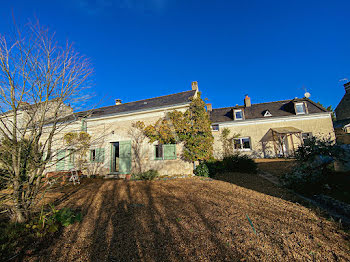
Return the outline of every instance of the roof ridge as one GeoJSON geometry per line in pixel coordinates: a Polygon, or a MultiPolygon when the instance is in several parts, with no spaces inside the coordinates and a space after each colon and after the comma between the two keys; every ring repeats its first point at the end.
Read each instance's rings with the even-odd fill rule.
{"type": "MultiPolygon", "coordinates": [[[[294,99],[284,99],[286,100],[282,100],[267,102],[265,102],[252,104],[252,106],[255,105],[267,104],[272,103],[284,102],[288,101],[292,101],[294,99]]],[[[244,105],[235,105],[237,106],[233,106],[218,108],[213,108],[213,110],[221,109],[225,109],[239,107],[244,107],[244,105]]]]}
{"type": "Polygon", "coordinates": [[[194,91],[196,90],[187,90],[189,91],[185,91],[171,94],[160,96],[149,98],[133,101],[127,102],[128,103],[124,103],[117,105],[113,105],[102,107],[101,107],[94,109],[90,109],[92,110],[96,110],[100,109],[109,108],[111,107],[124,105],[137,102],[141,102],[142,101],[154,99],[167,97],[169,96],[185,93],[194,91]]]}

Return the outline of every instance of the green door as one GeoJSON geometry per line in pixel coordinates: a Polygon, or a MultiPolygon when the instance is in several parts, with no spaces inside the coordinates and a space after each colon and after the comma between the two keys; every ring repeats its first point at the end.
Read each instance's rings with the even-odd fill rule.
{"type": "Polygon", "coordinates": [[[59,152],[58,150],[57,157],[56,169],[57,171],[61,171],[65,170],[65,158],[66,154],[65,150],[60,150],[59,152]]]}
{"type": "Polygon", "coordinates": [[[119,144],[119,173],[122,174],[130,174],[131,170],[131,141],[120,141],[119,144]]]}

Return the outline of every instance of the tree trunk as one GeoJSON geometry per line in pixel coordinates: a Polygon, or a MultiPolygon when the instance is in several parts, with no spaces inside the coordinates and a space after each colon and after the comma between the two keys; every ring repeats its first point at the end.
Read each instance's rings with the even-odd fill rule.
{"type": "Polygon", "coordinates": [[[26,221],[26,218],[20,204],[18,202],[20,201],[16,200],[14,202],[14,206],[12,210],[13,210],[13,215],[11,219],[13,222],[22,223],[26,221]]]}

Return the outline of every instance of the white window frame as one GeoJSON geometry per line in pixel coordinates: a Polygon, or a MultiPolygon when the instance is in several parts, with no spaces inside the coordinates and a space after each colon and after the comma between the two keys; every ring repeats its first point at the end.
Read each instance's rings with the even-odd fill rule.
{"type": "Polygon", "coordinates": [[[271,117],[272,115],[267,109],[264,115],[264,117],[271,117]]]}
{"type": "Polygon", "coordinates": [[[350,133],[350,125],[346,125],[345,127],[344,125],[344,132],[346,133],[350,133]]]}
{"type": "Polygon", "coordinates": [[[220,129],[219,124],[214,124],[211,126],[212,130],[213,131],[218,132],[220,129]],[[214,126],[218,128],[216,129],[214,129],[214,126]]]}
{"type": "Polygon", "coordinates": [[[233,111],[234,115],[234,120],[235,120],[239,121],[244,120],[243,110],[241,109],[234,109],[234,113],[233,111]],[[241,112],[242,118],[236,118],[236,112],[241,112]]]}
{"type": "Polygon", "coordinates": [[[233,146],[235,151],[250,151],[252,150],[252,146],[251,139],[250,137],[240,137],[238,138],[233,138],[233,146]],[[248,139],[249,141],[250,148],[243,148],[243,139],[248,139]],[[235,146],[235,140],[240,140],[241,149],[240,147],[240,149],[236,149],[235,146]]]}
{"type": "Polygon", "coordinates": [[[304,102],[297,102],[299,103],[295,103],[295,112],[297,115],[301,115],[306,114],[306,106],[304,102]],[[303,112],[298,112],[297,110],[297,106],[300,105],[303,107],[303,112]]]}
{"type": "Polygon", "coordinates": [[[306,139],[309,139],[313,137],[313,136],[312,132],[304,132],[301,134],[303,142],[305,142],[306,139]],[[308,138],[304,138],[303,136],[304,134],[308,134],[310,136],[308,138]]]}

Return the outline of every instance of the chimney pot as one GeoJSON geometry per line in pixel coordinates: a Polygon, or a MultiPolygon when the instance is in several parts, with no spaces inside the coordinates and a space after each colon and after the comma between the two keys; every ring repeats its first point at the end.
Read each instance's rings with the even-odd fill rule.
{"type": "Polygon", "coordinates": [[[115,99],[115,105],[119,105],[122,104],[122,100],[120,99],[115,99]]]}
{"type": "Polygon", "coordinates": [[[197,92],[198,88],[198,82],[197,81],[193,81],[192,84],[192,90],[196,90],[197,92]]]}
{"type": "Polygon", "coordinates": [[[245,108],[246,107],[251,107],[251,100],[249,96],[247,94],[244,99],[245,108]]]}
{"type": "Polygon", "coordinates": [[[346,93],[350,93],[350,82],[344,84],[345,91],[346,93]]]}
{"type": "Polygon", "coordinates": [[[212,110],[212,104],[208,103],[207,106],[207,112],[211,112],[212,110]]]}

